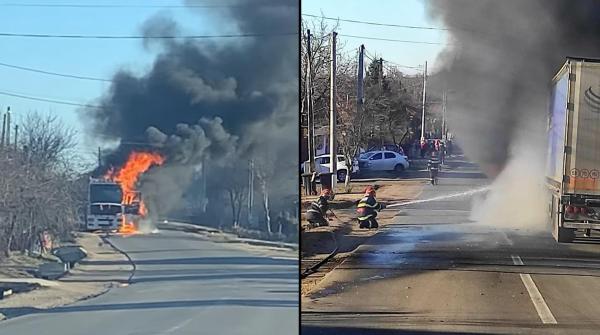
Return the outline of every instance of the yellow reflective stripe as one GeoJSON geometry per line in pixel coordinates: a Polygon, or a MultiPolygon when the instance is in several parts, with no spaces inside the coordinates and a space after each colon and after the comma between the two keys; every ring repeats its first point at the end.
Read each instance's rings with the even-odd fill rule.
{"type": "Polygon", "coordinates": [[[360,208],[365,208],[363,207],[371,208],[375,208],[379,205],[378,204],[372,205],[367,204],[369,203],[359,203],[357,207],[360,208]]]}
{"type": "Polygon", "coordinates": [[[358,220],[366,220],[374,216],[374,214],[369,214],[371,215],[363,216],[358,217],[358,220]]]}

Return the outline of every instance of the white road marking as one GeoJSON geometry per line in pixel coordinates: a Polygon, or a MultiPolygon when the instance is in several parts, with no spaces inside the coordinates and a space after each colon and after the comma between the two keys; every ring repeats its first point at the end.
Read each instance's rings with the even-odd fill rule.
{"type": "MultiPolygon", "coordinates": [[[[530,274],[525,274],[521,273],[520,277],[526,288],[528,292],[536,310],[543,324],[557,324],[556,320],[545,301],[539,290],[535,284],[530,274]]],[[[512,260],[515,265],[524,265],[522,259],[517,255],[511,255],[512,260]]]]}
{"type": "Polygon", "coordinates": [[[184,321],[179,324],[172,327],[166,330],[165,333],[172,333],[186,326],[194,319],[192,318],[191,318],[184,321]]]}

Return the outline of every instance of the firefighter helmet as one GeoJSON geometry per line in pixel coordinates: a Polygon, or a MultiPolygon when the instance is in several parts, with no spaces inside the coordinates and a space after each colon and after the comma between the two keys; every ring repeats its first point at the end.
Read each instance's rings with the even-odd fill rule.
{"type": "Polygon", "coordinates": [[[376,192],[374,187],[372,186],[367,186],[365,190],[365,196],[375,196],[376,192]]]}

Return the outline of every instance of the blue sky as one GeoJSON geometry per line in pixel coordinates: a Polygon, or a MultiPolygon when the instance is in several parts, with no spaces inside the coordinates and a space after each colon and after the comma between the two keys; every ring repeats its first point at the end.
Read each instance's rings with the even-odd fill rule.
{"type": "MultiPolygon", "coordinates": [[[[322,15],[326,17],[403,25],[435,27],[444,28],[439,22],[433,22],[427,17],[423,1],[417,0],[387,0],[369,1],[347,0],[302,0],[302,12],[306,14],[322,15]]],[[[423,64],[428,60],[428,68],[435,66],[436,55],[443,49],[443,45],[430,45],[401,43],[385,41],[364,40],[339,36],[340,42],[345,43],[345,52],[354,52],[363,43],[367,52],[402,65],[415,66],[423,64]]],[[[338,34],[342,34],[404,40],[424,41],[445,44],[447,35],[444,31],[436,30],[424,30],[377,26],[345,22],[339,22],[338,34]]],[[[415,70],[403,69],[406,73],[415,74],[415,70]]],[[[314,19],[309,17],[302,17],[306,20],[314,19]]],[[[332,25],[335,21],[329,21],[332,25]]]]}
{"type": "MultiPolygon", "coordinates": [[[[216,34],[231,31],[210,18],[218,9],[211,8],[197,9],[195,13],[185,8],[57,8],[19,7],[1,6],[13,1],[0,1],[0,32],[5,33],[92,34],[113,35],[139,35],[141,26],[145,20],[160,13],[171,14],[175,20],[185,27],[185,33],[216,34]]],[[[112,74],[121,68],[131,69],[137,73],[143,73],[151,64],[156,53],[144,48],[140,40],[113,40],[47,39],[12,37],[0,37],[0,62],[54,72],[72,74],[110,79],[112,74]]],[[[109,83],[57,77],[11,69],[0,66],[0,91],[52,99],[89,104],[109,88],[109,83]]],[[[57,114],[67,124],[78,130],[80,138],[78,152],[94,158],[97,146],[103,144],[98,141],[85,135],[76,107],[27,100],[0,95],[0,110],[5,111],[9,105],[15,119],[29,111],[47,112],[57,114]]],[[[123,4],[140,5],[148,2],[138,0],[116,1],[97,0],[89,3],[100,4],[123,4]]],[[[36,1],[30,0],[17,3],[62,3],[77,4],[82,2],[68,0],[58,1],[36,1]]],[[[182,0],[152,1],[152,3],[163,5],[182,5],[182,0]]]]}
{"type": "MultiPolygon", "coordinates": [[[[184,33],[208,34],[231,33],[232,29],[214,18],[214,13],[222,9],[209,8],[197,9],[193,12],[184,8],[108,8],[20,7],[2,6],[16,1],[0,0],[0,33],[70,34],[137,35],[144,21],[157,14],[169,14],[184,27],[184,33]]],[[[139,40],[44,39],[13,37],[0,37],[0,63],[4,63],[55,72],[102,78],[108,78],[121,67],[140,73],[145,73],[155,56],[153,51],[145,49],[139,40]]],[[[386,1],[369,2],[353,0],[302,0],[302,11],[305,13],[360,20],[409,25],[441,26],[427,19],[423,3],[418,0],[386,1]]],[[[57,77],[11,69],[0,66],[0,91],[52,99],[82,103],[92,103],[109,88],[109,83],[57,77]]],[[[78,130],[80,139],[78,151],[93,159],[100,141],[86,135],[77,111],[78,107],[26,100],[0,95],[0,110],[5,111],[7,106],[11,107],[14,119],[30,111],[56,114],[68,125],[78,130]]],[[[363,42],[368,52],[400,64],[414,66],[428,60],[431,67],[442,46],[409,44],[339,37],[346,45],[345,52],[352,52],[363,42]]],[[[445,42],[445,32],[372,26],[341,22],[338,33],[385,38],[445,42]]],[[[140,0],[95,0],[88,3],[140,5],[144,4],[181,5],[183,0],[144,1],[140,0]]],[[[70,0],[51,1],[26,0],[17,3],[84,3],[70,0]]],[[[409,74],[415,70],[405,70],[409,74]]]]}

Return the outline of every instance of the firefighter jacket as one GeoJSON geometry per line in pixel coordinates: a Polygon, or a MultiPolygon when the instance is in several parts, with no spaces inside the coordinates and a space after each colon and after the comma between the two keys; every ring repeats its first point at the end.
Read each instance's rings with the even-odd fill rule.
{"type": "Polygon", "coordinates": [[[322,217],[323,219],[326,215],[327,210],[328,212],[329,206],[328,201],[328,197],[324,196],[320,196],[318,200],[311,202],[310,208],[308,209],[307,214],[312,218],[322,217]]]}
{"type": "Polygon", "coordinates": [[[428,162],[428,168],[431,170],[439,170],[439,167],[441,163],[438,158],[431,158],[428,162]]]}
{"type": "Polygon", "coordinates": [[[366,196],[360,200],[357,207],[358,220],[363,221],[377,216],[377,211],[383,209],[384,206],[382,204],[378,203],[374,196],[366,196]]]}

